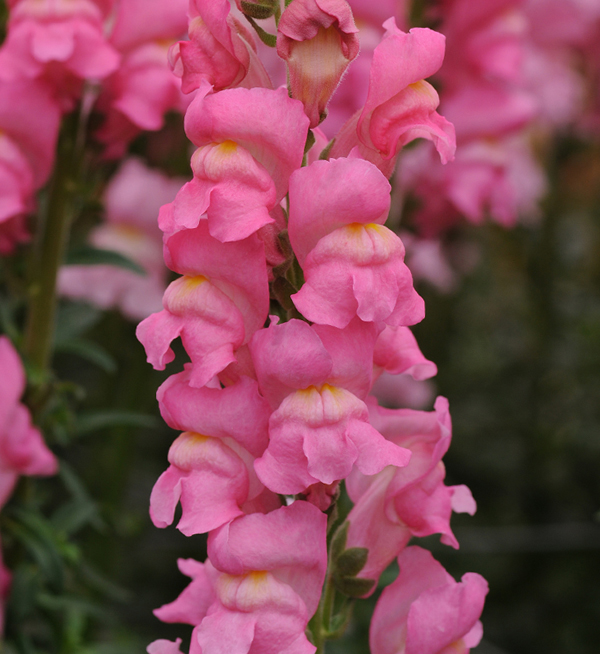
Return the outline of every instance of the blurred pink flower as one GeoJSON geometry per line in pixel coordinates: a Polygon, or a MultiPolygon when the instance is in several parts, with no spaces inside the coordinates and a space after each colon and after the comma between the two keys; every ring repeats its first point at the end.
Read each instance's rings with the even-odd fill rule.
{"type": "Polygon", "coordinates": [[[173,199],[183,180],[175,178],[171,179],[158,170],[149,169],[140,159],[130,158],[124,162],[107,186],[104,196],[106,222],[92,230],[89,240],[94,247],[120,253],[141,266],[146,272],[145,277],[132,271],[107,265],[64,265],[59,272],[58,284],[59,292],[67,297],[88,301],[104,309],[119,308],[125,316],[133,320],[140,320],[161,309],[167,273],[162,254],[162,235],[158,227],[157,220],[159,208],[173,199]]]}
{"type": "Polygon", "coordinates": [[[400,573],[397,579],[385,589],[377,603],[371,624],[370,635],[370,646],[373,654],[466,654],[481,641],[483,629],[479,621],[488,587],[486,580],[476,573],[466,573],[458,584],[427,551],[414,546],[405,549],[398,558],[400,573]]]}

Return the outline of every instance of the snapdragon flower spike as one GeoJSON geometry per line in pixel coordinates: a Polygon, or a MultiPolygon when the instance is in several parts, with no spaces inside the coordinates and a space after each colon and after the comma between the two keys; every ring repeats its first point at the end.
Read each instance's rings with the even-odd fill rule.
{"type": "Polygon", "coordinates": [[[372,354],[377,332],[375,325],[355,320],[344,330],[322,325],[310,325],[295,319],[280,325],[275,324],[254,334],[250,346],[260,390],[274,409],[269,421],[269,444],[265,452],[254,464],[258,477],[268,488],[277,493],[292,494],[303,492],[318,481],[328,485],[346,477],[355,466],[365,474],[374,475],[388,465],[405,466],[410,453],[388,441],[368,423],[368,409],[362,400],[370,388],[372,371],[372,354]]]}
{"type": "Polygon", "coordinates": [[[20,475],[37,475],[46,476],[56,474],[58,467],[57,459],[47,447],[39,430],[31,424],[31,417],[28,409],[19,401],[25,389],[26,382],[25,373],[20,358],[8,338],[0,336],[0,391],[0,507],[4,505],[10,496],[20,475]]]}
{"type": "Polygon", "coordinates": [[[383,591],[374,611],[370,631],[370,645],[372,654],[466,654],[480,642],[483,632],[479,619],[488,589],[488,585],[484,578],[475,573],[466,573],[460,582],[456,582],[433,557],[430,552],[415,546],[405,549],[398,558],[400,573],[397,579],[383,591]]]}
{"type": "Polygon", "coordinates": [[[209,235],[205,220],[197,228],[177,233],[167,238],[165,244],[165,259],[169,268],[183,275],[168,286],[163,299],[164,311],[153,314],[139,324],[136,333],[146,350],[149,363],[161,371],[175,357],[169,345],[179,335],[193,365],[189,383],[195,387],[202,387],[218,373],[235,360],[235,350],[250,339],[253,333],[263,325],[267,315],[269,303],[268,279],[263,244],[256,236],[230,243],[221,243],[209,235]]]}
{"type": "Polygon", "coordinates": [[[355,505],[348,516],[349,526],[347,547],[366,547],[369,551],[367,562],[358,577],[375,580],[407,544],[412,536],[422,537],[440,533],[442,542],[458,549],[458,543],[450,528],[449,522],[452,511],[474,514],[476,505],[467,486],[444,486],[445,469],[441,459],[448,449],[451,439],[451,426],[447,399],[438,396],[434,413],[407,409],[393,410],[379,407],[374,403],[369,405],[371,424],[390,441],[410,450],[412,454],[407,466],[400,468],[389,467],[370,478],[354,470],[347,480],[347,490],[355,505]]]}
{"type": "Polygon", "coordinates": [[[213,94],[209,86],[205,85],[198,92],[186,114],[185,121],[187,135],[198,148],[192,159],[194,179],[182,188],[173,204],[172,210],[159,216],[159,226],[167,233],[195,227],[206,215],[211,235],[224,242],[243,239],[274,220],[269,214],[287,193],[289,178],[292,172],[301,166],[308,129],[308,121],[299,102],[289,98],[284,89],[232,89],[213,94]]]}
{"type": "Polygon", "coordinates": [[[231,7],[228,0],[190,0],[188,13],[189,19],[189,40],[179,42],[170,49],[169,58],[174,73],[181,78],[183,93],[190,93],[206,82],[217,91],[238,86],[272,88],[272,84],[266,71],[256,52],[254,39],[248,29],[244,26],[230,13],[231,7]]]}
{"type": "Polygon", "coordinates": [[[456,147],[455,135],[453,125],[435,111],[439,104],[439,97],[436,91],[425,79],[437,72],[443,61],[445,46],[445,36],[426,28],[413,28],[408,34],[398,29],[394,19],[390,19],[383,24],[387,31],[383,39],[373,54],[367,100],[362,110],[358,112],[341,128],[331,152],[331,157],[347,156],[355,147],[360,156],[376,164],[387,177],[393,173],[396,157],[403,146],[417,138],[423,138],[433,141],[443,163],[452,160],[456,147]]]}
{"type": "Polygon", "coordinates": [[[159,389],[157,395],[162,415],[168,425],[175,429],[185,431],[175,441],[169,451],[170,467],[160,476],[153,489],[150,500],[150,514],[155,526],[163,528],[172,523],[177,502],[181,502],[182,514],[178,527],[186,536],[207,532],[247,512],[266,511],[281,506],[279,498],[265,489],[256,476],[253,466],[254,458],[261,455],[267,445],[269,409],[268,404],[259,394],[256,381],[242,376],[237,383],[225,389],[207,388],[196,389],[189,386],[190,366],[185,372],[170,377],[159,389]]]}
{"type": "Polygon", "coordinates": [[[0,51],[0,68],[5,79],[34,78],[46,73],[52,77],[70,75],[80,79],[102,79],[114,71],[119,65],[120,55],[107,41],[103,33],[103,22],[108,12],[106,3],[89,0],[23,0],[14,4],[10,13],[7,38],[0,51]]]}
{"type": "Polygon", "coordinates": [[[404,263],[404,247],[399,237],[383,225],[387,217],[390,204],[390,185],[376,166],[362,159],[338,159],[327,161],[318,161],[295,172],[290,179],[290,205],[289,228],[290,241],[305,275],[305,285],[291,298],[298,310],[311,321],[343,328],[357,315],[364,322],[383,322],[394,326],[415,324],[424,318],[424,302],[414,289],[411,273],[404,263]]]}
{"type": "Polygon", "coordinates": [[[291,95],[302,102],[312,128],[316,127],[324,117],[327,104],[333,94],[350,62],[357,57],[359,50],[358,29],[355,24],[350,6],[345,0],[295,0],[285,8],[278,25],[277,53],[288,65],[291,95]]]}
{"type": "MultiPolygon", "coordinates": [[[[211,533],[208,542],[209,560],[204,565],[190,560],[179,563],[182,570],[194,579],[176,601],[155,611],[156,616],[167,622],[184,622],[197,625],[193,632],[190,654],[215,653],[226,654],[247,654],[252,651],[268,654],[313,654],[317,650],[306,638],[305,631],[308,621],[317,609],[327,565],[326,516],[307,502],[297,501],[290,506],[281,508],[268,514],[255,514],[236,519],[211,533]]],[[[157,649],[148,651],[166,652],[170,649],[157,649]]]]}

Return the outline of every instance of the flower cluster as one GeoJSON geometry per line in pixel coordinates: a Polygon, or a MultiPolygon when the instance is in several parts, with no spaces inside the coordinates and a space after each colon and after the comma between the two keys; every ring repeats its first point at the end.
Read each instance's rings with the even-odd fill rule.
{"type": "Polygon", "coordinates": [[[448,39],[448,55],[438,75],[443,86],[442,105],[444,112],[455,125],[459,147],[455,161],[445,168],[440,167],[430,149],[420,147],[404,159],[398,172],[400,185],[406,190],[414,190],[423,204],[418,216],[422,234],[432,237],[452,226],[463,216],[477,225],[487,216],[504,226],[513,226],[519,218],[537,215],[537,203],[545,191],[546,181],[534,151],[535,137],[551,129],[560,129],[582,120],[585,86],[576,58],[588,52],[597,38],[600,7],[595,3],[568,2],[558,3],[553,0],[497,0],[479,3],[476,11],[468,0],[447,0],[439,6],[440,29],[448,39]]]}
{"type": "Polygon", "coordinates": [[[6,39],[0,48],[0,254],[10,253],[18,243],[30,239],[25,217],[34,210],[34,195],[47,181],[55,165],[55,153],[61,118],[81,103],[83,119],[92,109],[102,117],[95,137],[103,144],[105,157],[122,157],[131,140],[142,130],[157,130],[162,126],[165,113],[172,109],[183,110],[186,104],[179,81],[170,71],[166,56],[169,45],[185,31],[185,0],[146,3],[134,0],[10,0],[6,39]],[[144,21],[138,17],[143,10],[144,21]]]}
{"type": "MultiPolygon", "coordinates": [[[[390,175],[402,147],[417,138],[430,139],[444,162],[454,157],[454,127],[436,111],[439,96],[425,78],[438,71],[444,55],[444,36],[426,28],[402,32],[390,17],[383,40],[374,50],[366,102],[341,128],[331,146],[320,129],[330,99],[348,65],[358,54],[358,29],[346,0],[294,0],[282,11],[278,3],[240,3],[253,24],[276,13],[277,36],[257,30],[288,66],[289,91],[273,88],[253,38],[227,0],[189,0],[189,39],[171,48],[170,62],[192,99],[185,116],[186,134],[196,148],[191,160],[193,177],[159,213],[166,265],[179,276],[164,292],[163,309],[139,323],[137,334],[153,367],[162,369],[176,358],[170,343],[179,336],[191,362],[162,385],[157,395],[163,419],[180,433],[169,449],[169,466],[154,485],[150,501],[150,516],[158,528],[172,524],[178,503],[182,506],[178,527],[187,537],[208,532],[208,561],[179,560],[180,570],[193,580],[176,601],[155,610],[160,619],[194,626],[189,653],[313,654],[330,634],[331,592],[354,598],[370,595],[383,569],[399,554],[403,573],[381,602],[372,630],[373,652],[411,652],[440,619],[449,627],[426,651],[473,647],[482,635],[478,620],[487,586],[479,575],[469,575],[458,585],[420,549],[404,549],[411,537],[441,533],[443,542],[458,547],[449,525],[452,510],[473,513],[476,506],[466,486],[445,486],[442,458],[451,441],[447,401],[439,397],[434,412],[381,409],[370,392],[381,373],[425,379],[435,374],[436,366],[423,357],[409,328],[424,318],[424,302],[415,290],[401,239],[385,225],[390,208],[390,175]],[[334,505],[344,480],[354,507],[345,520],[335,520],[334,505]],[[381,635],[392,613],[395,631],[404,633],[406,620],[417,624],[390,649],[390,639],[381,635]]],[[[148,647],[150,654],[180,653],[180,642],[157,640],[148,647]]]]}

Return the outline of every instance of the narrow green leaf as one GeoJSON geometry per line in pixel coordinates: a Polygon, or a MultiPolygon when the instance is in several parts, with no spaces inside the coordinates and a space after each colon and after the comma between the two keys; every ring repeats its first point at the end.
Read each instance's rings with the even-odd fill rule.
{"type": "Polygon", "coordinates": [[[17,341],[20,335],[19,330],[14,319],[14,312],[8,298],[0,297],[0,326],[2,333],[6,334],[13,342],[17,341]]]}
{"type": "Polygon", "coordinates": [[[332,539],[330,548],[332,561],[335,563],[339,557],[346,548],[347,537],[350,523],[346,520],[336,531],[332,539]]]}
{"type": "Polygon", "coordinates": [[[336,139],[334,138],[329,142],[321,152],[319,156],[319,160],[328,160],[330,155],[331,149],[332,149],[334,144],[335,144],[336,139]]]}
{"type": "Polygon", "coordinates": [[[79,571],[91,587],[95,588],[97,591],[116,602],[126,602],[132,600],[132,593],[126,589],[123,588],[104,576],[88,564],[83,561],[79,567],[79,571]]]}
{"type": "Polygon", "coordinates": [[[15,538],[18,539],[36,562],[49,583],[56,587],[62,587],[64,580],[64,564],[52,540],[44,537],[39,533],[33,532],[29,527],[22,524],[14,523],[11,526],[11,531],[15,538]]]}
{"type": "Polygon", "coordinates": [[[115,251],[96,248],[89,246],[85,246],[70,251],[67,255],[65,263],[68,265],[110,265],[132,271],[142,276],[147,274],[144,268],[129,258],[120,253],[115,251]]]}
{"type": "Polygon", "coordinates": [[[155,417],[145,414],[129,411],[107,410],[81,414],[76,422],[75,428],[76,432],[80,435],[107,428],[121,426],[136,427],[150,429],[154,429],[158,427],[160,423],[155,417]]]}
{"type": "Polygon", "coordinates": [[[263,43],[270,47],[276,47],[277,37],[274,35],[267,32],[255,22],[255,20],[249,16],[246,15],[246,18],[250,23],[263,43]]]}
{"type": "Polygon", "coordinates": [[[70,302],[61,304],[58,311],[56,328],[55,345],[61,344],[70,340],[78,337],[97,323],[102,316],[102,312],[96,308],[88,304],[79,302],[70,302]]]}
{"type": "Polygon", "coordinates": [[[313,146],[315,144],[316,138],[313,131],[309,129],[307,136],[307,138],[305,143],[304,152],[305,154],[309,152],[309,151],[313,146]]]}
{"type": "Polygon", "coordinates": [[[72,339],[68,341],[60,341],[54,349],[58,352],[69,353],[74,354],[94,364],[107,373],[114,373],[117,369],[117,363],[113,357],[103,348],[95,342],[84,339],[72,339]]]}
{"type": "Polygon", "coordinates": [[[106,615],[106,610],[100,604],[86,599],[80,596],[70,595],[52,595],[48,593],[40,593],[37,598],[38,604],[46,609],[54,611],[75,611],[81,613],[102,617],[106,615]]]}
{"type": "Polygon", "coordinates": [[[66,503],[54,512],[52,518],[52,522],[56,529],[70,536],[75,533],[88,524],[102,524],[99,518],[97,506],[92,501],[77,500],[73,500],[66,503]]]}

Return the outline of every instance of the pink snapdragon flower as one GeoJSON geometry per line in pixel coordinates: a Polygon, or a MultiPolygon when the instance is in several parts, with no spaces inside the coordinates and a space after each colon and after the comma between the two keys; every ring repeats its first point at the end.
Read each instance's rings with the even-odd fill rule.
{"type": "Polygon", "coordinates": [[[436,385],[429,380],[417,381],[409,374],[392,375],[384,372],[374,382],[371,393],[381,405],[391,408],[425,409],[431,406],[436,396],[436,385]]]}
{"type": "MultiPolygon", "coordinates": [[[[32,210],[34,205],[33,194],[46,183],[53,166],[60,119],[60,108],[48,87],[41,81],[20,80],[11,82],[0,81],[0,225],[12,219],[12,231],[16,236],[20,230],[14,219],[32,210]]],[[[5,232],[5,237],[8,242],[3,250],[9,250],[13,241],[9,234],[5,232]]]]}
{"type": "Polygon", "coordinates": [[[456,582],[432,556],[430,552],[414,546],[406,549],[398,558],[400,573],[397,579],[384,590],[376,606],[370,629],[370,646],[373,654],[466,654],[481,641],[483,629],[479,620],[488,588],[487,582],[477,573],[466,573],[460,582],[456,582]]]}
{"type": "Polygon", "coordinates": [[[5,79],[34,78],[44,75],[68,94],[79,87],[78,81],[86,79],[103,79],[119,67],[120,55],[107,41],[104,34],[104,23],[113,2],[95,2],[91,0],[23,0],[12,4],[9,18],[7,38],[0,51],[0,69],[5,79]]]}
{"type": "Polygon", "coordinates": [[[326,107],[349,63],[358,56],[359,43],[350,5],[344,0],[296,0],[285,8],[278,25],[277,48],[278,55],[287,62],[289,73],[289,83],[292,97],[301,101],[310,120],[310,127],[316,127],[325,115],[326,107]]]}
{"type": "Polygon", "coordinates": [[[157,225],[156,218],[160,207],[174,198],[181,184],[182,179],[170,179],[159,171],[148,168],[142,161],[136,158],[131,158],[125,161],[109,183],[103,196],[106,213],[106,222],[92,230],[89,239],[94,247],[121,253],[144,268],[146,275],[142,276],[132,271],[105,265],[90,266],[72,265],[62,267],[59,274],[58,287],[62,295],[88,301],[104,309],[118,307],[129,319],[140,320],[161,309],[162,297],[166,287],[166,270],[162,254],[162,235],[157,225]]]}
{"type": "Polygon", "coordinates": [[[106,116],[104,123],[96,133],[96,137],[106,146],[104,156],[111,158],[123,157],[131,140],[142,130],[154,131],[163,127],[165,114],[170,110],[183,111],[187,104],[182,95],[179,80],[173,76],[168,63],[168,49],[175,39],[185,33],[187,0],[158,1],[136,0],[126,0],[118,4],[110,39],[111,44],[122,54],[122,60],[118,69],[104,81],[95,107],[106,116]]]}
{"type": "Polygon", "coordinates": [[[447,56],[440,74],[448,90],[452,91],[466,85],[484,80],[494,83],[501,82],[516,86],[523,81],[522,73],[526,42],[529,37],[529,24],[523,12],[524,0],[489,0],[475,4],[467,0],[452,0],[444,3],[443,14],[443,31],[447,38],[447,56]]]}
{"type": "MultiPolygon", "coordinates": [[[[266,654],[314,654],[316,648],[306,639],[305,630],[318,605],[327,564],[326,529],[326,515],[307,502],[297,501],[290,506],[281,508],[266,515],[257,514],[241,517],[211,533],[208,544],[209,561],[204,564],[189,560],[179,562],[182,571],[192,577],[192,582],[176,601],[155,610],[157,617],[166,622],[182,622],[197,625],[193,632],[190,654],[199,654],[219,651],[230,654],[246,654],[252,650],[266,654]]],[[[177,652],[175,642],[161,641],[159,650],[153,643],[149,652],[177,652]]]]}
{"type": "Polygon", "coordinates": [[[104,156],[111,159],[123,158],[131,141],[142,131],[157,131],[163,127],[165,116],[169,110],[182,111],[187,103],[182,98],[179,82],[172,74],[167,64],[167,55],[168,43],[149,42],[124,55],[119,69],[106,80],[102,88],[102,92],[97,102],[97,109],[105,115],[105,121],[95,135],[98,140],[106,146],[104,156]]]}
{"type": "Polygon", "coordinates": [[[388,215],[390,203],[390,186],[384,176],[373,164],[361,159],[339,159],[316,162],[295,172],[290,179],[290,206],[289,229],[290,241],[305,275],[305,284],[292,298],[299,311],[311,321],[343,328],[356,316],[366,322],[385,322],[393,326],[415,324],[424,318],[424,300],[415,292],[410,272],[404,263],[404,247],[399,237],[383,225],[388,215]]]}
{"type": "Polygon", "coordinates": [[[511,228],[521,216],[537,216],[538,204],[547,187],[547,182],[538,162],[534,159],[527,139],[517,135],[510,138],[477,140],[467,143],[459,148],[456,159],[444,168],[435,159],[435,153],[427,148],[416,148],[404,157],[398,171],[398,180],[401,187],[406,190],[410,188],[424,201],[416,216],[422,236],[433,237],[460,221],[462,215],[472,223],[481,224],[487,215],[500,224],[511,228]]]}
{"type": "Polygon", "coordinates": [[[342,128],[331,151],[331,157],[346,156],[356,147],[360,156],[376,164],[387,177],[392,174],[397,154],[403,146],[417,138],[425,138],[433,142],[443,163],[453,159],[456,146],[453,125],[435,111],[439,104],[439,97],[435,90],[425,79],[438,71],[442,64],[445,48],[445,36],[426,28],[414,28],[407,34],[397,28],[394,19],[390,18],[384,25],[387,31],[383,39],[373,54],[367,100],[362,110],[356,113],[342,128]]]}
{"type": "Polygon", "coordinates": [[[206,85],[197,94],[186,114],[185,122],[187,135],[198,148],[191,160],[195,178],[182,188],[169,211],[163,212],[158,220],[162,230],[168,233],[195,227],[206,216],[210,234],[223,242],[241,240],[275,220],[271,215],[287,192],[290,174],[301,166],[308,127],[308,121],[299,102],[290,99],[284,89],[232,89],[213,94],[206,85]],[[277,124],[277,130],[272,130],[272,124],[277,124]]]}
{"type": "Polygon", "coordinates": [[[262,509],[266,511],[280,506],[279,498],[265,489],[256,476],[253,466],[254,459],[262,454],[267,446],[270,409],[266,401],[259,395],[257,383],[245,376],[228,388],[191,388],[188,383],[190,373],[189,369],[171,377],[159,388],[157,395],[163,417],[170,427],[184,432],[175,441],[169,451],[169,467],[156,482],[150,498],[150,513],[155,526],[164,527],[172,523],[177,502],[181,501],[182,515],[178,527],[186,536],[207,532],[241,515],[262,509]]]}
{"type": "Polygon", "coordinates": [[[380,0],[376,3],[369,0],[349,0],[355,21],[360,30],[360,54],[347,69],[327,108],[328,115],[326,120],[323,124],[323,128],[331,139],[351,117],[363,107],[368,93],[370,71],[374,50],[379,44],[384,32],[382,25],[389,17],[394,16],[398,25],[404,30],[408,29],[407,24],[407,8],[405,0],[380,0]]]}
{"type": "Polygon", "coordinates": [[[260,480],[274,492],[288,494],[300,493],[317,482],[329,484],[346,477],[355,465],[366,474],[375,474],[388,465],[405,466],[408,460],[408,452],[386,440],[368,423],[368,410],[363,400],[371,385],[373,348],[377,333],[375,326],[355,320],[342,330],[323,325],[309,326],[298,319],[279,325],[275,324],[255,334],[250,345],[260,390],[274,409],[269,421],[269,444],[265,452],[254,464],[260,480]]]}
{"type": "Polygon", "coordinates": [[[249,340],[253,333],[263,325],[268,313],[269,295],[264,246],[258,237],[254,235],[242,241],[223,243],[211,237],[205,220],[197,228],[178,232],[165,240],[165,257],[168,267],[183,275],[168,286],[163,299],[164,310],[150,316],[140,323],[137,329],[137,336],[144,346],[150,363],[161,371],[175,356],[169,345],[177,336],[181,336],[183,344],[191,359],[193,366],[190,382],[192,386],[201,387],[236,359],[234,351],[249,340]]]}
{"type": "Polygon", "coordinates": [[[384,372],[395,375],[402,374],[408,374],[418,381],[429,379],[437,374],[437,365],[424,357],[411,330],[407,327],[392,327],[387,325],[379,335],[375,345],[373,356],[374,372],[374,379],[384,372]]]}
{"type": "Polygon", "coordinates": [[[449,293],[457,289],[458,275],[449,259],[449,254],[443,242],[439,239],[431,239],[421,238],[409,232],[401,232],[401,237],[407,248],[408,255],[406,262],[415,280],[422,280],[430,284],[441,293],[449,293]]]}
{"type": "Polygon", "coordinates": [[[174,73],[181,78],[183,93],[189,93],[199,88],[204,83],[211,85],[215,91],[242,86],[247,88],[258,87],[272,88],[271,81],[256,51],[256,44],[251,33],[231,12],[230,2],[226,0],[189,0],[189,40],[179,42],[172,47],[170,53],[170,60],[174,73]]]}
{"type": "Polygon", "coordinates": [[[57,459],[47,447],[39,430],[31,424],[31,417],[29,411],[19,400],[25,390],[26,380],[24,371],[20,358],[8,338],[0,335],[0,369],[3,373],[0,377],[0,508],[4,505],[10,496],[20,475],[37,475],[46,476],[56,474],[58,467],[57,459]]]}
{"type": "Polygon", "coordinates": [[[447,399],[438,396],[433,413],[406,409],[393,410],[381,408],[374,404],[369,404],[370,423],[390,441],[410,450],[412,454],[407,466],[400,468],[388,467],[378,474],[369,477],[354,471],[347,480],[347,490],[355,505],[349,515],[348,547],[366,547],[369,551],[367,563],[358,576],[377,580],[380,574],[407,544],[412,536],[422,537],[440,533],[442,542],[458,549],[458,544],[450,528],[449,522],[452,511],[474,513],[477,507],[467,486],[444,486],[445,469],[441,459],[449,448],[451,437],[451,425],[447,399]]]}

